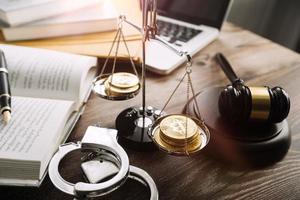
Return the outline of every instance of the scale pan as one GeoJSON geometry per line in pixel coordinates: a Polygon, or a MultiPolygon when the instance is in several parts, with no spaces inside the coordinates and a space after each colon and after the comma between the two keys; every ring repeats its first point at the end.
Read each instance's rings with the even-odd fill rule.
{"type": "MultiPolygon", "coordinates": [[[[163,151],[169,154],[177,156],[184,156],[191,155],[195,154],[199,152],[209,143],[210,137],[210,133],[208,129],[205,125],[204,123],[197,119],[189,116],[184,115],[180,115],[180,116],[184,116],[191,120],[197,125],[198,129],[196,132],[191,138],[187,139],[187,140],[191,140],[187,143],[179,144],[177,145],[178,140],[177,142],[173,140],[167,139],[166,138],[162,132],[161,127],[161,122],[168,117],[176,116],[174,115],[166,115],[156,120],[149,131],[150,135],[152,138],[155,144],[163,151]]],[[[186,138],[181,141],[185,142],[186,138]]]]}
{"type": "Polygon", "coordinates": [[[126,92],[122,93],[119,93],[111,92],[106,89],[109,87],[107,87],[106,83],[110,75],[111,74],[104,74],[99,76],[94,79],[92,89],[95,94],[100,97],[104,99],[115,101],[119,101],[126,100],[133,98],[139,93],[141,86],[139,82],[138,84],[131,92],[129,89],[127,93],[125,89],[124,91],[126,92]]]}

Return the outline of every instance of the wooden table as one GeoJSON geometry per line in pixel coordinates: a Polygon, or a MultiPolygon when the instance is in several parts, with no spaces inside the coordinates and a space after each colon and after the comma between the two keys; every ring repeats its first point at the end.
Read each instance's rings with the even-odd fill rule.
{"type": "MultiPolygon", "coordinates": [[[[290,151],[282,161],[270,167],[254,170],[232,170],[231,166],[225,165],[202,153],[194,157],[176,157],[168,155],[160,151],[146,152],[137,152],[126,148],[131,164],[145,169],[154,179],[159,190],[160,199],[165,200],[176,199],[180,200],[219,199],[300,199],[300,95],[299,91],[300,79],[300,56],[296,53],[247,31],[230,24],[226,23],[218,40],[214,42],[202,51],[195,57],[192,77],[196,91],[200,91],[206,88],[218,85],[224,85],[229,83],[222,71],[211,62],[212,56],[217,52],[223,52],[231,62],[240,76],[250,85],[268,85],[272,86],[279,85],[287,90],[291,98],[292,106],[288,120],[293,134],[290,151]]],[[[131,100],[120,102],[115,102],[104,100],[92,95],[85,111],[68,141],[77,141],[81,139],[87,127],[98,122],[105,127],[114,127],[114,121],[119,112],[130,106],[141,104],[141,95],[131,100]]],[[[183,66],[168,76],[159,76],[149,73],[147,79],[147,104],[161,108],[185,70],[183,66]]],[[[47,176],[40,189],[30,188],[16,188],[0,187],[0,199],[73,199],[54,188],[47,176]]],[[[147,199],[148,193],[143,187],[133,182],[128,182],[118,190],[104,199],[147,199]]],[[[80,153],[75,153],[69,157],[73,162],[64,163],[62,169],[69,181],[77,181],[81,179],[79,164],[80,153]]],[[[181,112],[186,100],[184,84],[180,89],[168,108],[166,112],[181,112]]]]}

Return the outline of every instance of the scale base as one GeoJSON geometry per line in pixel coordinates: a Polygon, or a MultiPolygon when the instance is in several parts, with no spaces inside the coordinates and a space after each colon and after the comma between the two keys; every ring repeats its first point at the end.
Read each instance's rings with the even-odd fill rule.
{"type": "MultiPolygon", "coordinates": [[[[218,100],[220,92],[224,88],[218,87],[214,88],[208,89],[196,95],[196,99],[202,116],[211,133],[211,139],[207,149],[207,153],[218,159],[227,163],[235,167],[262,167],[270,165],[282,159],[286,155],[291,143],[291,133],[286,119],[279,123],[274,123],[252,124],[250,123],[242,125],[234,125],[222,118],[218,109],[218,100]]],[[[193,101],[190,101],[185,108],[190,110],[192,115],[199,117],[193,101]]]]}
{"type": "Polygon", "coordinates": [[[143,117],[143,111],[142,107],[131,107],[126,109],[120,113],[116,119],[116,128],[118,131],[118,142],[124,147],[132,149],[138,151],[150,151],[158,149],[154,143],[153,143],[152,139],[149,135],[149,128],[159,116],[160,112],[161,111],[149,106],[145,108],[144,120],[143,117]]]}

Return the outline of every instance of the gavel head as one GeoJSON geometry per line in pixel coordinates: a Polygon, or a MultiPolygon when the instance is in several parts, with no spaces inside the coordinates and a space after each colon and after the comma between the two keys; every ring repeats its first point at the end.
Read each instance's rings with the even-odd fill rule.
{"type": "Polygon", "coordinates": [[[286,91],[280,87],[268,88],[270,87],[249,87],[245,86],[242,82],[238,82],[238,83],[228,86],[221,92],[218,103],[220,114],[226,119],[231,121],[235,123],[240,123],[252,121],[255,122],[264,122],[277,123],[282,121],[288,116],[290,108],[290,100],[288,95],[286,91]]]}

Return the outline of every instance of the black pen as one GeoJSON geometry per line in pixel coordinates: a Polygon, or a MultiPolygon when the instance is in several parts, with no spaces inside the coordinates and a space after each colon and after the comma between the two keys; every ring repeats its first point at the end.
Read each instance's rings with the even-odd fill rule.
{"type": "Polygon", "coordinates": [[[3,117],[4,123],[7,124],[11,118],[11,95],[9,82],[8,73],[7,64],[4,53],[1,49],[0,51],[0,108],[1,110],[0,111],[3,117]]]}

